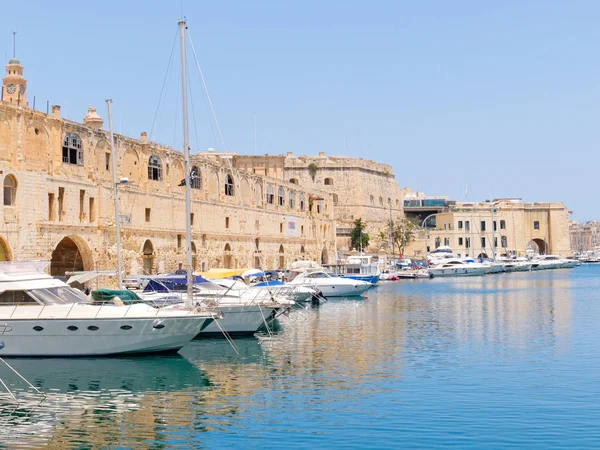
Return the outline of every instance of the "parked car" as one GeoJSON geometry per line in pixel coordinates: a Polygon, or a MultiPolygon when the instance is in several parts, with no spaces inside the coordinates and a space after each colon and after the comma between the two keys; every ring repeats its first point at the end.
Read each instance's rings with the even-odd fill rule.
{"type": "Polygon", "coordinates": [[[142,288],[142,281],[140,277],[136,275],[129,275],[123,279],[123,285],[128,289],[138,289],[142,288]]]}

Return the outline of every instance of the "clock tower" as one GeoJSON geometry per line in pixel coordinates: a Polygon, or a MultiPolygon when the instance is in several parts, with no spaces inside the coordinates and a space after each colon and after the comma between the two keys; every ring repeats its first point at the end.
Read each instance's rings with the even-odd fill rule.
{"type": "Polygon", "coordinates": [[[11,58],[6,66],[6,75],[2,83],[2,100],[5,102],[27,107],[26,93],[27,95],[27,83],[23,76],[23,67],[17,58],[15,53],[13,53],[13,58],[11,58]]]}

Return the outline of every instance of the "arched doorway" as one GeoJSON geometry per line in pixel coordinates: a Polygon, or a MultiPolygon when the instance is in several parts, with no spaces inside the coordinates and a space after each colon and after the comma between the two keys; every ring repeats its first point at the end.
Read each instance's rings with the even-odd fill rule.
{"type": "Polygon", "coordinates": [[[224,263],[224,268],[232,269],[232,255],[231,248],[229,243],[227,243],[224,248],[224,259],[223,257],[224,263]]]}
{"type": "Polygon", "coordinates": [[[542,239],[537,238],[530,241],[529,241],[526,247],[527,252],[542,255],[546,254],[546,246],[547,248],[545,241],[542,239]]]}
{"type": "Polygon", "coordinates": [[[12,257],[10,249],[6,241],[2,238],[0,238],[0,261],[11,261],[12,257]]]}
{"type": "Polygon", "coordinates": [[[89,248],[83,239],[76,236],[66,236],[58,243],[51,256],[50,273],[53,276],[65,276],[66,272],[84,271],[93,269],[93,259],[89,248]]]}
{"type": "Polygon", "coordinates": [[[285,254],[283,245],[280,245],[279,249],[278,266],[279,269],[285,269],[285,254]]]}
{"type": "Polygon", "coordinates": [[[328,264],[328,254],[326,249],[325,246],[322,250],[321,257],[321,264],[323,265],[328,264]]]}
{"type": "Polygon", "coordinates": [[[146,240],[143,246],[142,256],[143,262],[143,272],[147,275],[151,275],[153,270],[154,262],[154,250],[152,242],[150,240],[146,240]]]}

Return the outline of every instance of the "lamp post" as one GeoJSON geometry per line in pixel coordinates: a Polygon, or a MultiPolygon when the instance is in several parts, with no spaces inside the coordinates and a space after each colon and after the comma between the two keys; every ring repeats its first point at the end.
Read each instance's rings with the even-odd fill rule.
{"type": "Polygon", "coordinates": [[[434,213],[425,217],[425,218],[422,222],[422,227],[425,231],[425,256],[427,256],[428,250],[428,233],[426,225],[426,221],[431,217],[433,217],[437,215],[439,213],[434,213]]]}

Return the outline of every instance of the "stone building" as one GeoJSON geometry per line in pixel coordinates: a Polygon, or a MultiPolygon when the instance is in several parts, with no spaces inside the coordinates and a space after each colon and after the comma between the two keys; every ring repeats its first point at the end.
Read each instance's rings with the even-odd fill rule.
{"type": "Polygon", "coordinates": [[[600,249],[599,245],[600,227],[600,222],[594,221],[590,221],[583,223],[579,223],[572,221],[569,228],[570,233],[571,247],[573,251],[578,253],[587,252],[598,252],[600,249]]]}
{"type": "MultiPolygon", "coordinates": [[[[354,220],[361,218],[366,224],[366,231],[372,237],[368,251],[378,252],[375,236],[382,230],[389,230],[390,219],[395,220],[403,217],[403,198],[408,190],[399,187],[391,166],[359,158],[327,156],[322,152],[317,156],[295,156],[289,151],[286,156],[234,156],[233,163],[236,168],[248,173],[267,175],[297,185],[325,191],[332,196],[334,212],[336,220],[336,246],[339,253],[350,250],[350,234],[354,220]]],[[[322,201],[316,197],[315,202],[322,201]]]]}
{"type": "MultiPolygon", "coordinates": [[[[102,129],[103,119],[91,106],[81,124],[60,117],[60,106],[53,106],[50,115],[31,109],[26,100],[27,85],[20,62],[13,57],[6,68],[0,105],[0,177],[5,198],[0,213],[0,259],[13,260],[50,259],[52,275],[61,275],[68,271],[98,269],[114,269],[116,265],[116,243],[113,177],[109,133],[102,129]]],[[[192,157],[192,216],[194,264],[199,271],[215,267],[258,267],[260,260],[265,268],[286,267],[293,259],[308,258],[327,262],[334,251],[334,195],[317,185],[299,185],[279,178],[237,170],[225,159],[196,155],[192,157]],[[313,198],[319,198],[319,207],[311,208],[309,204],[313,198]]],[[[142,133],[139,140],[115,134],[119,185],[120,211],[124,267],[127,273],[151,273],[172,271],[185,261],[185,210],[184,163],[182,152],[148,141],[146,133],[142,133]]]]}
{"type": "Polygon", "coordinates": [[[406,256],[423,256],[426,248],[432,250],[442,245],[450,246],[459,256],[484,257],[510,253],[521,255],[529,253],[569,255],[571,251],[569,235],[569,225],[568,210],[563,203],[555,202],[523,202],[519,199],[497,199],[490,202],[468,203],[455,201],[452,206],[435,215],[435,223],[433,227],[427,226],[421,230],[417,239],[406,250],[406,256]]]}

